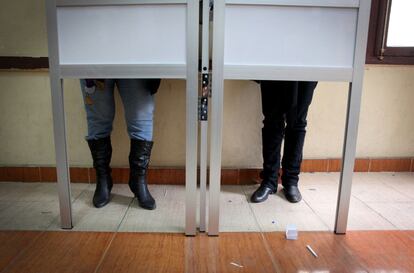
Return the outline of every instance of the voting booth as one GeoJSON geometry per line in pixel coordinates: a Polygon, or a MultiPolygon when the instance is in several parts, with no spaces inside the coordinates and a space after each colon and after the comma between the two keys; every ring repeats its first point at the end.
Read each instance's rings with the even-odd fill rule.
{"type": "Polygon", "coordinates": [[[208,140],[207,101],[210,94],[209,83],[209,21],[210,1],[203,1],[201,84],[202,90],[199,102],[198,96],[199,26],[199,0],[46,0],[51,88],[61,222],[62,228],[73,228],[72,220],[69,166],[68,162],[63,94],[63,78],[163,78],[186,79],[186,200],[185,235],[195,235],[198,228],[214,236],[219,234],[221,153],[222,139],[223,91],[224,80],[281,80],[304,81],[338,81],[349,82],[348,104],[343,153],[342,170],[338,194],[335,233],[346,233],[357,137],[370,7],[370,0],[214,0],[212,76],[209,189],[207,193],[207,146],[208,140]],[[200,221],[197,227],[197,154],[198,124],[197,117],[200,121],[200,221]]]}
{"type": "Polygon", "coordinates": [[[199,0],[46,0],[50,74],[58,185],[60,208],[61,228],[72,229],[72,220],[70,182],[65,123],[63,80],[67,78],[91,79],[108,78],[173,78],[186,80],[186,207],[185,234],[190,235],[196,234],[197,146],[197,132],[198,62],[199,0]]]}
{"type": "Polygon", "coordinates": [[[364,68],[370,8],[370,0],[214,0],[213,32],[212,83],[210,157],[208,235],[219,235],[220,188],[223,100],[223,80],[281,80],[304,81],[336,81],[349,82],[349,91],[341,176],[338,197],[335,229],[335,233],[345,233],[346,231],[354,163],[364,68]]]}

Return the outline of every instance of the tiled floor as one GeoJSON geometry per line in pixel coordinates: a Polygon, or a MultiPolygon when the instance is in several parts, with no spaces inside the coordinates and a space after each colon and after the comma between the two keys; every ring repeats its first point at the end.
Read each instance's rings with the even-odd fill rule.
{"type": "MultiPolygon", "coordinates": [[[[220,231],[224,232],[253,231],[283,231],[287,224],[296,224],[300,231],[324,231],[333,230],[339,178],[339,173],[302,173],[300,182],[303,201],[297,204],[288,203],[279,190],[278,195],[272,195],[267,202],[259,204],[251,204],[248,199],[257,185],[233,186],[222,186],[221,202],[220,231]]],[[[126,232],[130,231],[149,232],[183,232],[185,207],[183,186],[157,185],[150,185],[150,189],[157,202],[157,208],[154,212],[141,209],[133,199],[127,185],[119,184],[114,185],[112,202],[104,208],[97,209],[92,206],[91,201],[95,185],[73,183],[72,188],[74,231],[117,231],[126,232]]],[[[348,230],[381,230],[414,229],[414,173],[355,173],[354,178],[348,225],[348,230]]],[[[18,183],[0,182],[0,230],[59,230],[59,213],[56,184],[52,183],[18,183]]]]}

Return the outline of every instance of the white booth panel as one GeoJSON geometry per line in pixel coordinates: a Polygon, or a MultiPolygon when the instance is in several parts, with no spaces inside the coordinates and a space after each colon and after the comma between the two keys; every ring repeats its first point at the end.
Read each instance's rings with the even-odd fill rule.
{"type": "Polygon", "coordinates": [[[356,39],[357,14],[358,10],[353,8],[312,7],[294,6],[245,5],[227,5],[225,11],[225,35],[224,64],[230,66],[244,66],[248,65],[286,67],[326,67],[352,69],[356,39]]]}
{"type": "Polygon", "coordinates": [[[60,64],[80,65],[87,64],[186,64],[186,4],[175,4],[173,5],[147,5],[103,6],[59,7],[57,11],[59,52],[60,64]]]}

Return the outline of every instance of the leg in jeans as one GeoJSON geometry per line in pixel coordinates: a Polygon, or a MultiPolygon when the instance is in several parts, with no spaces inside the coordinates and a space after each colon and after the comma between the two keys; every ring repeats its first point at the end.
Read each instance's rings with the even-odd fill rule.
{"type": "Polygon", "coordinates": [[[93,159],[93,164],[96,174],[96,187],[93,199],[93,205],[98,208],[105,206],[110,200],[110,194],[112,187],[112,181],[110,165],[112,150],[110,138],[110,134],[112,130],[112,124],[115,111],[113,94],[114,84],[114,80],[105,80],[104,88],[100,89],[98,86],[86,87],[86,83],[85,80],[81,80],[81,86],[82,94],[84,99],[87,118],[88,134],[86,137],[93,159]]]}
{"type": "Polygon", "coordinates": [[[115,113],[114,90],[114,80],[105,80],[104,88],[102,90],[97,87],[89,88],[86,87],[85,80],[81,80],[81,88],[84,101],[87,119],[88,133],[86,137],[87,140],[98,139],[104,138],[110,136],[115,113]]]}
{"type": "Polygon", "coordinates": [[[131,140],[129,159],[130,169],[129,186],[131,190],[137,198],[139,204],[142,208],[151,210],[156,208],[156,204],[147,187],[147,171],[150,159],[151,151],[153,144],[152,140],[153,124],[154,99],[151,88],[153,80],[139,79],[119,79],[117,84],[124,106],[128,132],[131,140]]]}
{"type": "Polygon", "coordinates": [[[147,141],[152,141],[153,129],[154,96],[151,94],[151,90],[148,84],[149,80],[143,79],[120,79],[116,81],[116,83],[124,106],[126,123],[127,123],[127,128],[130,139],[142,140],[147,141]]]}
{"type": "Polygon", "coordinates": [[[298,91],[297,106],[291,109],[290,111],[294,111],[293,114],[287,115],[287,124],[285,134],[285,142],[282,163],[283,174],[282,175],[282,182],[284,186],[291,185],[297,186],[299,178],[304,143],[306,132],[308,109],[311,103],[313,95],[317,82],[299,82],[298,91]]]}

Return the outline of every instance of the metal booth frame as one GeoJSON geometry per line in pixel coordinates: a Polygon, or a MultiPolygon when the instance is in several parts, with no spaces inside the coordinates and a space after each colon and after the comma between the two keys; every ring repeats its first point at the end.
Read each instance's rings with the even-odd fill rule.
{"type": "Polygon", "coordinates": [[[186,206],[185,217],[185,235],[196,235],[197,194],[197,159],[198,115],[197,103],[198,97],[198,66],[199,0],[46,0],[46,5],[50,74],[55,150],[56,156],[57,180],[59,198],[61,227],[70,230],[73,226],[69,168],[64,105],[63,79],[69,78],[171,78],[186,79],[186,170],[185,181],[186,187],[185,202],[186,206]],[[58,8],[65,7],[109,6],[132,5],[173,5],[177,4],[186,5],[186,65],[161,64],[61,64],[60,59],[59,47],[58,8]]]}
{"type": "Polygon", "coordinates": [[[253,79],[266,80],[327,81],[342,81],[349,82],[347,113],[344,138],[342,164],[338,194],[334,233],[341,234],[346,233],[350,199],[358,129],[366,49],[371,0],[214,0],[213,35],[212,78],[210,156],[208,235],[215,236],[219,234],[219,218],[221,158],[222,142],[223,96],[224,80],[228,79],[249,80],[253,79]],[[307,7],[352,9],[357,11],[356,34],[354,48],[353,63],[352,67],[325,67],[291,66],[225,65],[225,44],[226,8],[231,5],[252,6],[307,7]]]}
{"type": "Polygon", "coordinates": [[[186,154],[185,235],[195,236],[197,232],[197,168],[198,120],[200,120],[200,215],[199,228],[201,232],[207,231],[210,236],[219,235],[221,153],[222,139],[223,97],[224,79],[248,80],[252,79],[271,80],[291,80],[344,81],[349,82],[348,101],[343,150],[342,170],[339,185],[335,225],[335,233],[340,234],[346,233],[359,119],[370,6],[371,0],[214,0],[212,75],[210,153],[209,189],[207,194],[207,119],[207,102],[209,94],[209,19],[210,1],[203,1],[202,48],[202,95],[198,102],[199,14],[199,0],[46,0],[50,77],[54,133],[61,225],[65,230],[73,227],[72,217],[69,167],[66,134],[63,87],[63,78],[171,78],[186,79],[186,154]],[[352,67],[330,67],[235,65],[226,65],[224,53],[225,41],[225,11],[227,5],[237,5],[307,7],[328,7],[352,9],[357,10],[357,24],[352,67]],[[60,61],[57,9],[61,7],[111,6],[130,5],[165,5],[177,4],[186,5],[186,61],[185,65],[161,64],[63,64],[60,61]],[[207,198],[209,202],[207,215],[207,198]],[[205,108],[206,115],[202,116],[205,108]]]}

